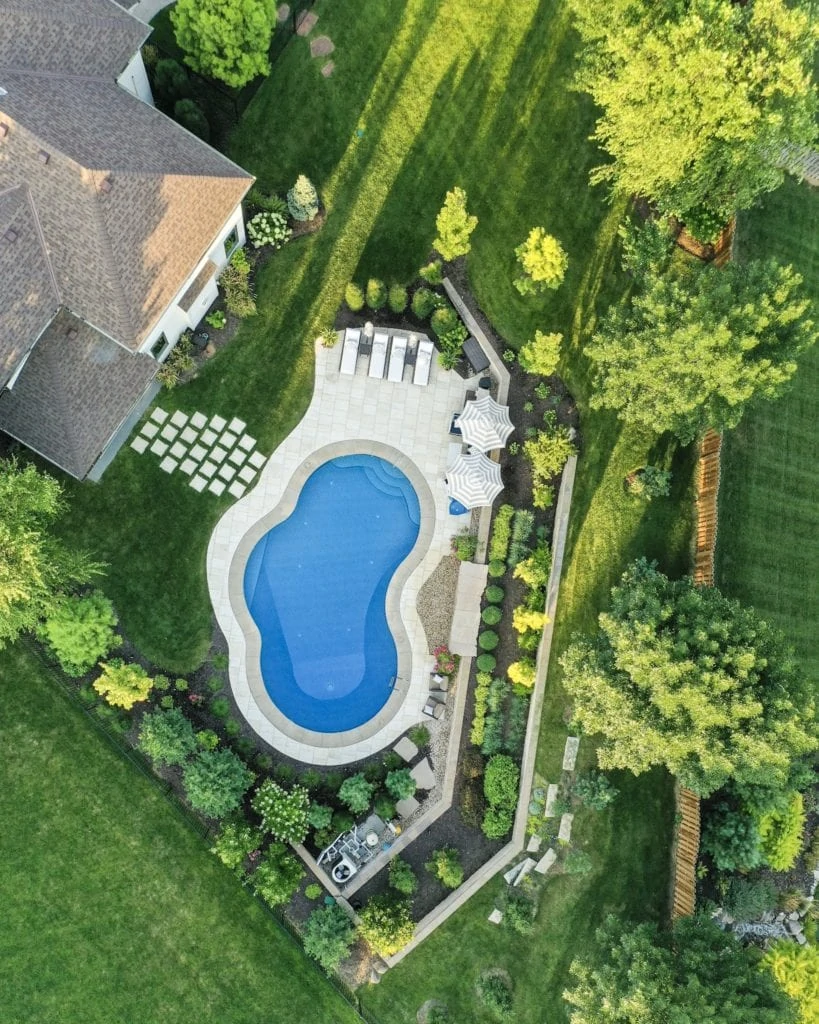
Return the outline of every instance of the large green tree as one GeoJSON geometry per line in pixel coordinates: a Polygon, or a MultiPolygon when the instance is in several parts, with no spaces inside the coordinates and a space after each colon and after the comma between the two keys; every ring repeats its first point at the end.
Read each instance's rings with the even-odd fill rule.
{"type": "Polygon", "coordinates": [[[705,428],[736,427],[748,402],[756,398],[776,399],[796,372],[796,357],[817,340],[817,326],[810,318],[811,304],[801,291],[802,278],[793,269],[770,260],[728,264],[725,268],[689,266],[670,274],[645,270],[631,299],[608,309],[585,350],[597,372],[591,406],[615,409],[623,420],[645,426],[658,433],[670,430],[686,444],[705,428]]]}
{"type": "Polygon", "coordinates": [[[592,96],[602,111],[594,137],[613,159],[593,170],[592,181],[610,183],[615,192],[647,196],[663,211],[691,223],[695,234],[707,211],[723,223],[737,210],[748,208],[759,194],[775,189],[783,181],[783,155],[790,145],[812,145],[816,138],[817,95],[811,77],[819,29],[806,0],[668,0],[612,0],[604,5],[591,0],[572,0],[584,46],[578,85],[592,96]]]}
{"type": "Polygon", "coordinates": [[[638,774],[662,764],[686,786],[704,797],[733,781],[747,788],[787,786],[797,760],[817,748],[814,695],[779,635],[752,611],[723,596],[716,588],[696,588],[689,578],[672,581],[643,559],[630,566],[612,592],[611,610],[599,616],[600,631],[594,640],[575,639],[561,659],[566,689],[574,701],[575,718],[585,731],[603,736],[597,755],[602,768],[623,768],[638,774]]]}
{"type": "Polygon", "coordinates": [[[33,628],[41,618],[55,610],[67,588],[86,582],[102,569],[83,554],[72,551],[54,537],[50,531],[64,509],[61,487],[55,479],[37,471],[31,464],[21,468],[14,460],[0,461],[0,648],[17,637],[19,633],[33,628]]]}
{"type": "Polygon", "coordinates": [[[220,80],[232,87],[241,87],[259,75],[267,75],[270,70],[268,54],[276,19],[276,0],[178,0],[171,14],[176,41],[185,54],[185,62],[196,71],[220,80]]]}
{"type": "Polygon", "coordinates": [[[597,946],[586,959],[574,961],[570,968],[574,986],[564,992],[564,998],[571,1007],[570,1024],[753,1024],[794,1024],[795,1005],[758,966],[758,953],[742,946],[733,936],[706,919],[686,918],[676,922],[672,931],[660,932],[654,924],[634,924],[610,916],[597,934],[597,946]]]}

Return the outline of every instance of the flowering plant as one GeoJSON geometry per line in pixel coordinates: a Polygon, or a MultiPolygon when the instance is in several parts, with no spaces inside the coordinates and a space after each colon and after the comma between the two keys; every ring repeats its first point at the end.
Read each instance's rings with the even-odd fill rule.
{"type": "Polygon", "coordinates": [[[201,706],[205,702],[205,698],[203,695],[195,693],[189,693],[188,698],[190,703],[195,706],[201,706]]]}
{"type": "Polygon", "coordinates": [[[440,645],[434,649],[433,654],[436,659],[435,672],[444,675],[450,676],[455,672],[457,664],[457,657],[451,653],[446,645],[440,645]]]}
{"type": "Polygon", "coordinates": [[[254,216],[247,224],[247,233],[255,248],[259,248],[265,245],[271,245],[278,250],[291,238],[292,232],[287,225],[286,218],[281,214],[274,212],[263,212],[254,216]]]}

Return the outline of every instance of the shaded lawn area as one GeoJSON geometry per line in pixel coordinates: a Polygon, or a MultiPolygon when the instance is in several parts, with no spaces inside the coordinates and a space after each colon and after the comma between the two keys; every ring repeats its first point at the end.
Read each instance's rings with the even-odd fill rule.
{"type": "MultiPolygon", "coordinates": [[[[819,592],[815,582],[819,574],[819,469],[817,465],[817,423],[819,419],[819,349],[816,345],[803,356],[791,389],[776,402],[762,402],[748,411],[737,429],[726,435],[723,453],[717,557],[717,583],[727,593],[756,608],[773,624],[782,629],[795,648],[807,672],[815,677],[819,671],[819,592]]],[[[812,319],[819,322],[819,190],[790,180],[778,191],[765,198],[760,208],[741,215],[737,239],[737,256],[740,260],[773,256],[800,272],[815,305],[812,319]]]]}
{"type": "Polygon", "coordinates": [[[225,1024],[294,1023],[350,1024],[359,1019],[234,877],[213,856],[145,776],[111,752],[81,713],[50,683],[47,672],[34,657],[19,647],[0,653],[4,697],[0,744],[4,752],[0,769],[0,902],[4,911],[0,939],[0,1019],[11,1022],[36,1021],[41,1024],[112,1024],[119,1021],[161,1024],[219,1021],[225,1024]]]}

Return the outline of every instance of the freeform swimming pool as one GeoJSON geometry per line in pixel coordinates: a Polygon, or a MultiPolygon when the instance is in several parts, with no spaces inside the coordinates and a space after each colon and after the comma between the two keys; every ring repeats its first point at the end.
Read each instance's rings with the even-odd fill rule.
{"type": "Polygon", "coordinates": [[[292,514],[258,540],[248,559],[244,576],[244,599],[262,637],[260,668],[266,691],[281,713],[297,725],[322,733],[342,732],[368,722],[388,701],[397,671],[396,646],[386,618],[386,594],[392,576],[413,548],[421,526],[418,496],[408,478],[392,464],[376,456],[348,455],[324,463],[306,480],[292,514]]]}

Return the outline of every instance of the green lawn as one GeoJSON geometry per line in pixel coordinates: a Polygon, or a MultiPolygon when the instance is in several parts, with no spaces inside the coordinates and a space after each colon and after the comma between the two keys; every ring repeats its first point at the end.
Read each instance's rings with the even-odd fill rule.
{"type": "Polygon", "coordinates": [[[19,648],[0,654],[0,676],[3,680],[3,714],[0,718],[0,841],[2,926],[0,930],[0,1021],[45,1024],[191,1024],[197,1020],[227,1024],[348,1024],[359,1019],[241,885],[216,859],[170,806],[153,783],[112,752],[78,710],[53,685],[39,662],[19,648]]]}
{"type": "MultiPolygon", "coordinates": [[[[819,469],[817,465],[817,424],[819,420],[819,347],[815,346],[803,357],[792,388],[775,403],[762,403],[748,412],[738,428],[725,437],[717,551],[717,582],[724,591],[755,607],[789,637],[809,674],[819,673],[819,592],[815,582],[819,574],[819,469]]],[[[799,270],[815,303],[814,320],[819,321],[819,190],[791,182],[767,198],[761,208],[743,215],[738,228],[737,255],[740,260],[772,255],[799,270]]]]}

